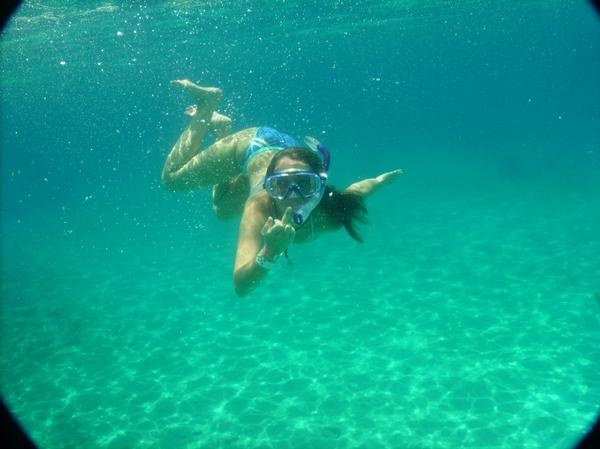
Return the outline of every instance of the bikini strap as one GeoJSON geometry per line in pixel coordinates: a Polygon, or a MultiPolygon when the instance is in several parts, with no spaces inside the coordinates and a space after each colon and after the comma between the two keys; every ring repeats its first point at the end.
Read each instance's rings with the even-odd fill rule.
{"type": "Polygon", "coordinates": [[[264,182],[264,178],[262,178],[262,179],[252,186],[249,193],[249,197],[253,195],[263,188],[264,182]]]}

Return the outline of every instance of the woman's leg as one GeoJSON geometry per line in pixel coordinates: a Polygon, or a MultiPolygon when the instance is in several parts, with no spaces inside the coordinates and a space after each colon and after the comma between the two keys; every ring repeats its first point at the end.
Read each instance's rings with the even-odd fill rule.
{"type": "Polygon", "coordinates": [[[209,128],[214,137],[215,141],[223,138],[231,134],[231,130],[232,120],[228,117],[215,111],[212,115],[210,124],[209,128]]]}
{"type": "MultiPolygon", "coordinates": [[[[213,185],[212,190],[212,209],[216,217],[221,220],[226,220],[238,217],[242,214],[245,202],[248,197],[250,189],[249,182],[247,176],[241,173],[236,176],[226,181],[213,185]]],[[[210,130],[216,140],[222,139],[228,136],[231,132],[231,126],[232,122],[230,118],[214,111],[211,121],[210,130]]]]}
{"type": "Polygon", "coordinates": [[[238,217],[242,215],[243,209],[250,192],[250,187],[247,175],[240,174],[235,177],[225,182],[214,185],[212,192],[212,209],[216,217],[221,220],[226,220],[238,217]]]}
{"type": "Polygon", "coordinates": [[[176,80],[171,83],[180,86],[194,97],[197,103],[187,109],[186,113],[190,118],[190,122],[177,141],[167,158],[162,173],[162,181],[170,190],[190,190],[197,187],[213,185],[227,180],[239,174],[241,160],[248,145],[253,135],[252,129],[242,131],[220,139],[203,151],[200,147],[208,129],[212,128],[216,136],[220,132],[228,133],[227,124],[227,118],[218,114],[213,115],[214,111],[222,93],[220,89],[201,87],[187,80],[176,80]]]}

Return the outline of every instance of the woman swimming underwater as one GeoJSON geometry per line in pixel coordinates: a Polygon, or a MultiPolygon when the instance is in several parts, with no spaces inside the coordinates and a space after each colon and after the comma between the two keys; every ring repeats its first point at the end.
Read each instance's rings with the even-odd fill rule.
{"type": "Polygon", "coordinates": [[[243,296],[256,288],[279,258],[285,254],[290,244],[309,241],[324,233],[344,228],[354,240],[362,241],[355,227],[356,221],[365,221],[367,210],[363,201],[380,186],[390,183],[403,173],[399,169],[357,182],[340,192],[328,184],[329,153],[315,138],[306,138],[303,143],[270,127],[249,128],[230,134],[231,120],[215,111],[222,92],[219,88],[201,87],[188,80],[174,80],[171,84],[181,87],[194,98],[194,104],[186,109],[190,121],[166,159],[162,173],[162,183],[172,191],[192,190],[199,187],[212,186],[213,211],[221,220],[241,216],[233,277],[236,294],[243,296]],[[214,134],[215,142],[202,150],[201,146],[208,130],[214,134]]]}

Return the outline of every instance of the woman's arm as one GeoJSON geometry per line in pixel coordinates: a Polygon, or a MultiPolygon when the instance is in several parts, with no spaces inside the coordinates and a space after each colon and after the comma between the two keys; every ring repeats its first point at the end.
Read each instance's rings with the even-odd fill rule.
{"type": "Polygon", "coordinates": [[[256,288],[267,273],[266,265],[273,262],[293,242],[295,235],[295,230],[292,225],[292,209],[288,208],[281,220],[268,216],[266,211],[268,207],[259,201],[251,200],[246,203],[240,226],[239,236],[234,271],[234,285],[236,293],[240,296],[244,296],[256,288]],[[257,262],[257,255],[264,261],[263,266],[257,262]]]}
{"type": "Polygon", "coordinates": [[[260,266],[256,262],[256,257],[262,246],[262,239],[260,231],[266,219],[265,215],[261,213],[257,206],[255,201],[247,201],[244,210],[240,224],[236,257],[234,267],[234,286],[236,293],[240,296],[244,296],[254,289],[266,274],[267,270],[260,266]]]}
{"type": "Polygon", "coordinates": [[[344,192],[357,194],[364,198],[369,196],[380,187],[390,183],[397,179],[403,172],[400,168],[392,171],[384,173],[376,177],[363,180],[352,184],[344,190],[344,192]]]}

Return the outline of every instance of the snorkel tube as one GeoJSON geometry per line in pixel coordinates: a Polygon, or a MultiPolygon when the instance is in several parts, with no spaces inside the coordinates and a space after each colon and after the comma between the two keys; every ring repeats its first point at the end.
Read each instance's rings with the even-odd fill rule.
{"type": "Polygon", "coordinates": [[[310,136],[305,136],[304,141],[308,148],[317,153],[321,158],[323,166],[323,172],[320,176],[325,179],[320,193],[308,201],[297,208],[294,212],[293,220],[296,225],[302,225],[322,199],[324,193],[327,180],[327,175],[330,165],[331,157],[329,152],[326,147],[315,138],[310,136]]]}
{"type": "Polygon", "coordinates": [[[320,157],[322,161],[323,165],[323,170],[326,174],[329,169],[331,158],[330,154],[326,147],[322,144],[315,138],[310,136],[305,136],[304,141],[308,148],[316,152],[320,157]]]}
{"type": "Polygon", "coordinates": [[[325,146],[318,142],[317,146],[317,150],[320,154],[323,162],[323,171],[327,174],[330,164],[331,157],[329,152],[325,146]]]}
{"type": "Polygon", "coordinates": [[[296,225],[302,225],[319,203],[324,194],[325,186],[325,181],[322,186],[320,193],[311,198],[311,199],[294,210],[293,220],[296,225]]]}

